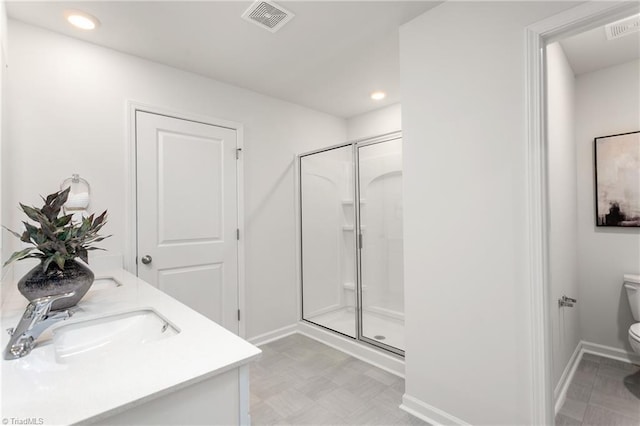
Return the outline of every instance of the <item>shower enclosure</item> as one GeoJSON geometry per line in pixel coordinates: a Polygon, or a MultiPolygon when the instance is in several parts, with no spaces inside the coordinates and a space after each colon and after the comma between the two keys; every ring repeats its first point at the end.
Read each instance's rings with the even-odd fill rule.
{"type": "Polygon", "coordinates": [[[300,244],[301,250],[302,320],[404,356],[403,234],[402,219],[402,135],[398,132],[314,151],[299,156],[300,244]]]}

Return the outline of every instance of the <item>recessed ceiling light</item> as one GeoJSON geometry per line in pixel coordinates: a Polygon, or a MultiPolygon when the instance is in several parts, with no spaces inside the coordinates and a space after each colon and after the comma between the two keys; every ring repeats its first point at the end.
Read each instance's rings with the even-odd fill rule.
{"type": "Polygon", "coordinates": [[[381,100],[385,98],[386,97],[386,93],[381,91],[376,91],[372,93],[371,94],[371,99],[376,100],[381,100]]]}
{"type": "Polygon", "coordinates": [[[99,26],[99,20],[93,16],[87,13],[81,11],[75,10],[69,10],[64,12],[65,17],[69,23],[76,27],[80,29],[87,30],[92,30],[99,26]]]}

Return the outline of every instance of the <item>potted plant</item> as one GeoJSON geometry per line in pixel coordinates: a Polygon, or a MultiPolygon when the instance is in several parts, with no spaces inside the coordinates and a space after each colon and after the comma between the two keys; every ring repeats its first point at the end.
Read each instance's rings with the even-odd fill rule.
{"type": "Polygon", "coordinates": [[[63,309],[74,306],[87,292],[94,280],[94,274],[88,267],[88,251],[101,249],[92,245],[107,238],[97,234],[106,222],[107,210],[95,218],[93,214],[74,224],[71,219],[73,214],[59,215],[67,200],[70,187],[43,198],[44,204],[41,208],[30,207],[20,203],[20,207],[30,220],[37,222],[36,226],[24,220],[25,231],[21,234],[4,227],[23,242],[33,246],[16,252],[5,262],[5,266],[15,261],[31,258],[40,259],[40,264],[29,271],[18,283],[18,290],[30,301],[39,297],[75,292],[74,297],[57,300],[52,306],[52,310],[63,309]],[[84,263],[77,261],[76,258],[81,259],[84,263]]]}

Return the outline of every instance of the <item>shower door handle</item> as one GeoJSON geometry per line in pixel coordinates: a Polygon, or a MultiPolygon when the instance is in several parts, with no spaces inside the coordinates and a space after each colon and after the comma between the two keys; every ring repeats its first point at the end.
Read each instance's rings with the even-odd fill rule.
{"type": "Polygon", "coordinates": [[[358,235],[358,245],[359,249],[362,249],[363,247],[363,235],[364,234],[360,233],[358,235]]]}

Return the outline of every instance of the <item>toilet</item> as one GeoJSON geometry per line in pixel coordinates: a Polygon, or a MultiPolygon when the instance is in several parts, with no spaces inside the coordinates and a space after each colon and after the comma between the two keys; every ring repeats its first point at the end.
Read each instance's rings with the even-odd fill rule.
{"type": "Polygon", "coordinates": [[[624,276],[624,286],[626,290],[632,313],[635,323],[630,326],[628,335],[630,343],[635,353],[640,354],[640,275],[633,275],[629,274],[624,276]]]}

